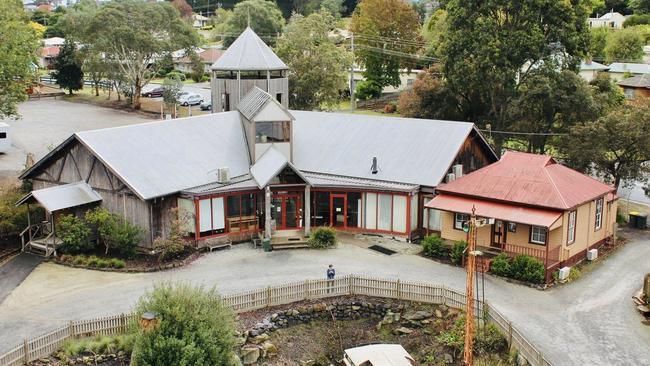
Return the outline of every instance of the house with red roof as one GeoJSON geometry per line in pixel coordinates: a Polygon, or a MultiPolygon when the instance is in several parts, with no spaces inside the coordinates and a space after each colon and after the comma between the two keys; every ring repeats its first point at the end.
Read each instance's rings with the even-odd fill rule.
{"type": "Polygon", "coordinates": [[[440,211],[440,236],[449,241],[467,240],[467,234],[463,229],[463,224],[468,220],[473,210],[476,216],[487,218],[487,224],[477,229],[477,246],[489,252],[505,252],[511,255],[524,254],[536,257],[545,263],[548,280],[554,270],[562,266],[574,264],[584,259],[588,250],[602,246],[613,234],[616,220],[617,200],[615,188],[560,164],[550,156],[509,151],[503,155],[499,161],[435,188],[438,195],[424,205],[428,208],[440,211]]]}

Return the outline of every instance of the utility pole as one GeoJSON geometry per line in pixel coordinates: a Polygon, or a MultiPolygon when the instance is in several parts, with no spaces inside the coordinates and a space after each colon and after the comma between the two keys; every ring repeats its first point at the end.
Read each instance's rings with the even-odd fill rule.
{"type": "Polygon", "coordinates": [[[351,44],[352,62],[350,70],[350,106],[351,110],[355,110],[356,108],[355,87],[356,89],[354,78],[354,61],[355,63],[354,56],[354,33],[350,31],[351,40],[351,44]]]}
{"type": "Polygon", "coordinates": [[[465,329],[464,352],[464,366],[473,366],[473,346],[474,324],[474,283],[476,247],[476,220],[475,209],[473,206],[468,226],[469,226],[468,233],[467,262],[466,269],[467,273],[466,284],[466,306],[465,329]]]}

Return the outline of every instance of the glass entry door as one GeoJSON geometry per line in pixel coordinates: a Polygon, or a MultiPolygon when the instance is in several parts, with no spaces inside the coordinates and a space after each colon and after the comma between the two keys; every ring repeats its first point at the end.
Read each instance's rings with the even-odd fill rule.
{"type": "Polygon", "coordinates": [[[273,194],[271,201],[271,215],[275,223],[276,230],[296,229],[301,227],[301,198],[299,194],[273,194]]]}
{"type": "Polygon", "coordinates": [[[347,207],[347,198],[345,194],[331,194],[330,199],[330,205],[331,209],[330,214],[330,220],[331,226],[336,227],[342,228],[346,227],[347,207]]]}

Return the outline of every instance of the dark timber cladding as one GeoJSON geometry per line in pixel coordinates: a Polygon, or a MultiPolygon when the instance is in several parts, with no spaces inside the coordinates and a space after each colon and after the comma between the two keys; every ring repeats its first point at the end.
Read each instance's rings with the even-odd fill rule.
{"type": "Polygon", "coordinates": [[[142,244],[148,247],[153,242],[152,235],[159,235],[164,233],[164,223],[167,219],[158,217],[169,211],[166,207],[171,203],[175,203],[175,199],[164,200],[159,198],[152,206],[149,201],[140,200],[131,190],[82,144],[72,137],[50,153],[50,157],[32,171],[27,171],[24,177],[33,181],[33,190],[82,181],[87,183],[103,197],[102,205],[110,211],[122,216],[131,223],[145,229],[145,237],[142,244]]]}
{"type": "Polygon", "coordinates": [[[460,149],[454,161],[454,164],[463,164],[463,172],[466,174],[470,173],[496,161],[494,155],[487,147],[485,143],[482,143],[482,137],[474,130],[473,130],[463,144],[460,149]]]}

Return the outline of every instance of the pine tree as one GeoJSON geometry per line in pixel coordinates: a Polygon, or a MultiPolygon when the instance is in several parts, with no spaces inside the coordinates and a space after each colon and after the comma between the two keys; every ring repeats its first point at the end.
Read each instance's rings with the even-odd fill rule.
{"type": "Polygon", "coordinates": [[[83,72],[81,67],[82,63],[77,54],[76,45],[72,42],[67,40],[60,49],[60,51],[54,62],[54,70],[53,75],[56,79],[59,86],[63,89],[67,89],[70,95],[72,95],[73,91],[82,89],[83,85],[83,72]]]}

